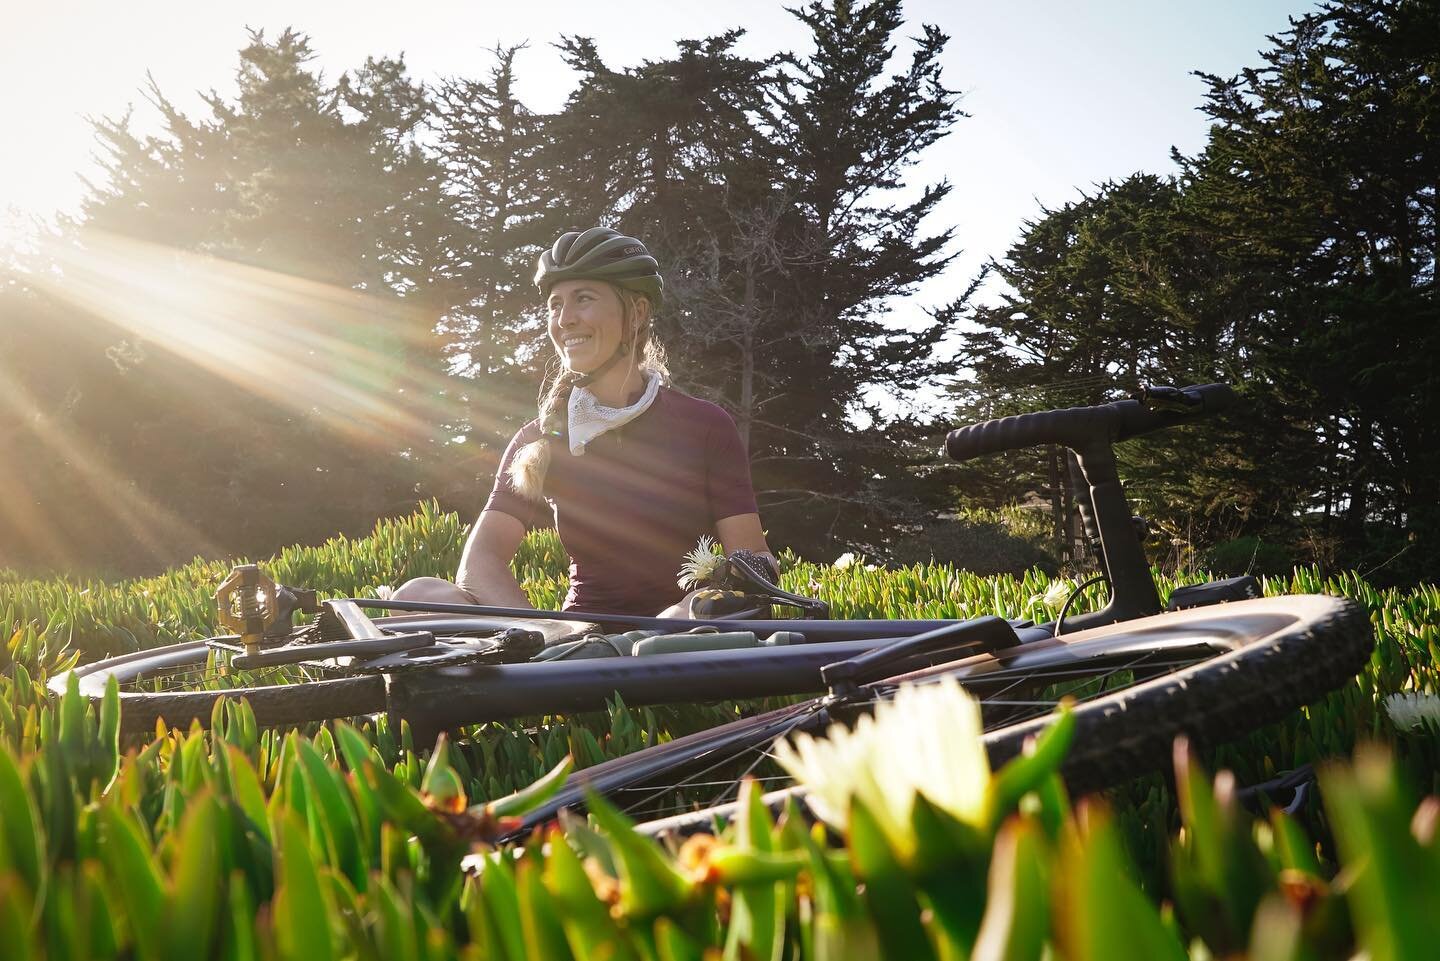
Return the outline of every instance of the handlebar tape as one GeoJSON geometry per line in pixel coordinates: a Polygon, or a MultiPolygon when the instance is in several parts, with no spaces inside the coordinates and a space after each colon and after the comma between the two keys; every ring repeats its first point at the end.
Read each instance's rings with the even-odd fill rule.
{"type": "Polygon", "coordinates": [[[1046,444],[1057,444],[1073,449],[1082,449],[1095,442],[1117,442],[1223,410],[1234,403],[1234,391],[1226,384],[1208,384],[1188,387],[1168,395],[1163,409],[1138,400],[1124,400],[1096,406],[1063,409],[1009,416],[958,429],[948,434],[944,449],[951,459],[960,462],[991,453],[1046,444]]]}

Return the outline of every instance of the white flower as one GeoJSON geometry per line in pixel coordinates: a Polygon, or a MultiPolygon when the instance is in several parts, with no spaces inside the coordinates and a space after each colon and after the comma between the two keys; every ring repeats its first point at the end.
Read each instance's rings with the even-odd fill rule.
{"type": "Polygon", "coordinates": [[[715,577],[724,566],[725,558],[723,554],[717,553],[715,541],[707,535],[702,535],[695,549],[685,555],[685,559],[678,572],[679,578],[676,583],[683,590],[698,588],[715,577]]]}
{"type": "Polygon", "coordinates": [[[839,830],[846,830],[852,797],[860,799],[875,817],[899,856],[907,860],[916,854],[917,843],[911,823],[915,795],[923,794],[929,802],[965,823],[982,824],[985,817],[990,771],[981,736],[980,705],[950,676],[938,682],[900,686],[892,700],[879,702],[873,715],[862,716],[852,730],[839,723],[831,726],[823,740],[799,733],[791,742],[779,742],[774,753],[778,763],[809,791],[808,803],[818,816],[839,830]]]}
{"type": "Polygon", "coordinates": [[[835,559],[832,566],[837,569],[847,569],[856,563],[857,557],[851,552],[845,552],[835,559]]]}
{"type": "Polygon", "coordinates": [[[1045,607],[1053,611],[1059,611],[1064,605],[1071,594],[1072,586],[1068,581],[1062,579],[1051,582],[1040,599],[1045,607]]]}
{"type": "Polygon", "coordinates": [[[1390,719],[1397,729],[1403,731],[1414,731],[1426,728],[1440,732],[1440,695],[1411,691],[1391,694],[1384,699],[1384,707],[1390,719]]]}

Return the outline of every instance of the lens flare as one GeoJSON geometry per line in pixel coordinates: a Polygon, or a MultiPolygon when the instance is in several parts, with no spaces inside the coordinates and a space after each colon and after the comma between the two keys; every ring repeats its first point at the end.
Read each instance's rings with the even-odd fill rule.
{"type": "MultiPolygon", "coordinates": [[[[447,369],[437,328],[441,309],[419,296],[349,289],[200,253],[86,228],[41,237],[18,282],[61,306],[68,316],[87,315],[111,345],[105,354],[120,370],[132,372],[179,412],[213,409],[215,386],[222,382],[243,388],[226,394],[255,398],[257,409],[289,411],[313,436],[338,438],[380,456],[413,456],[430,445],[437,449],[465,433],[495,432],[515,416],[513,391],[487,391],[487,385],[457,377],[447,369]]],[[[83,450],[61,418],[47,417],[21,389],[0,379],[0,407],[10,422],[29,432],[88,487],[108,523],[121,524],[142,551],[180,540],[201,550],[210,545],[196,528],[205,518],[178,518],[147,496],[134,480],[118,475],[100,452],[83,450]]],[[[0,467],[0,511],[16,515],[10,527],[43,547],[44,556],[66,555],[64,540],[76,535],[66,524],[22,516],[43,479],[28,475],[23,464],[0,467]]],[[[213,439],[175,437],[176,445],[194,442],[198,461],[213,439]]],[[[244,399],[238,409],[223,412],[229,424],[245,421],[244,399]]],[[[300,451],[293,470],[315,471],[300,451]]]]}
{"type": "Polygon", "coordinates": [[[54,268],[31,279],[37,287],[115,325],[149,349],[161,349],[194,364],[211,375],[240,385],[257,396],[321,419],[328,428],[393,450],[397,436],[416,442],[447,437],[454,433],[441,426],[462,414],[452,397],[456,384],[442,375],[426,375],[421,360],[428,354],[436,317],[400,298],[376,296],[239,263],[94,230],[84,230],[71,241],[51,241],[42,251],[54,268]]]}

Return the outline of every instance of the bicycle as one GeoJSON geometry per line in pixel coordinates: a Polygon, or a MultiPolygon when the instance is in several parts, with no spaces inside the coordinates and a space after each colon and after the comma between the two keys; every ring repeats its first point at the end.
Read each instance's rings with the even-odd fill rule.
{"type": "MultiPolygon", "coordinates": [[[[750,586],[802,614],[792,619],[680,621],[606,614],[578,621],[563,613],[358,599],[317,602],[305,593],[265,587],[258,572],[240,571],[221,604],[237,634],[113,658],[74,669],[84,695],[99,698],[110,675],[121,681],[125,730],[153,729],[157,716],[172,724],[206,723],[220,695],[247,697],[261,725],[388,712],[425,734],[487,720],[598,709],[617,693],[631,706],[825,692],[818,697],[582,770],[526,824],[548,819],[563,805],[578,805],[587,791],[648,800],[647,814],[675,808],[679,775],[712,780],[723,769],[726,793],[777,737],[861,712],[903,679],[921,681],[948,673],[982,696],[992,759],[999,764],[1045,723],[1060,695],[1077,697],[1077,738],[1065,771],[1077,790],[1098,787],[1159,764],[1176,732],[1214,740],[1249,731],[1353,678],[1368,656],[1374,639],[1365,613],[1348,600],[1312,596],[1260,599],[1254,578],[1237,578],[1175,591],[1163,612],[1116,469],[1112,444],[1225,408],[1234,396],[1223,384],[1182,389],[1151,388],[1134,400],[1004,418],[950,432],[945,449],[956,460],[1037,444],[1060,444],[1075,453],[1078,506],[1111,596],[1103,610],[1043,624],[989,617],[962,621],[842,621],[817,617],[822,611],[761,578],[750,586]],[[752,649],[533,662],[529,657],[604,626],[676,630],[741,626],[755,635],[801,632],[805,642],[752,649]],[[292,630],[287,616],[298,609],[318,612],[314,622],[292,630]],[[371,618],[365,610],[405,610],[405,615],[371,618]],[[233,676],[217,672],[217,661],[237,667],[233,676]],[[295,682],[255,685],[256,678],[295,682]]],[[[63,692],[64,675],[50,683],[63,692]]]]}
{"type": "MultiPolygon", "coordinates": [[[[906,683],[925,683],[951,676],[980,700],[990,763],[1000,767],[1049,724],[1062,697],[1074,699],[1075,734],[1060,771],[1070,789],[1084,794],[1163,767],[1175,737],[1183,733],[1199,743],[1228,741],[1280,718],[1352,679],[1368,660],[1375,641],[1365,610],[1349,599],[1311,595],[1259,598],[1253,578],[1238,578],[1177,590],[1161,613],[1135,521],[1129,516],[1115,464],[1113,443],[1164,425],[1147,413],[1147,402],[1193,412],[1230,403],[1229,390],[1211,385],[1177,391],[1150,389],[1134,401],[1002,418],[950,433],[945,450],[956,461],[1044,443],[1062,444],[1074,454],[1077,503],[1112,597],[1104,610],[1072,620],[1072,634],[1061,631],[1064,609],[1047,638],[1033,639],[1023,629],[962,660],[907,672],[904,663],[931,635],[902,640],[821,669],[829,688],[826,695],[618,758],[575,773],[555,796],[528,815],[512,837],[519,837],[568,808],[582,808],[589,794],[604,796],[626,813],[654,814],[668,806],[690,809],[640,825],[649,834],[704,829],[734,813],[733,797],[743,776],[756,773],[775,741],[799,732],[817,734],[836,721],[849,722],[906,683]],[[697,803],[695,785],[714,795],[697,803]]],[[[765,795],[772,810],[804,794],[792,787],[765,795]]],[[[1010,624],[975,621],[975,631],[1001,632],[1010,624]]]]}

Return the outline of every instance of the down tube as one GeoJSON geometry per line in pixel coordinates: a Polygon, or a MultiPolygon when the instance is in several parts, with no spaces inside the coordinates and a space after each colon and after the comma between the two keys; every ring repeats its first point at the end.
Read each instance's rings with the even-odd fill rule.
{"type": "MultiPolygon", "coordinates": [[[[772,649],[749,649],[434,669],[390,675],[388,688],[391,717],[408,721],[415,732],[426,735],[467,724],[531,715],[601,710],[617,692],[629,706],[733,700],[824,691],[819,668],[896,639],[876,638],[867,640],[798,645],[772,649]]],[[[932,663],[945,658],[939,655],[926,659],[932,663]]]]}

